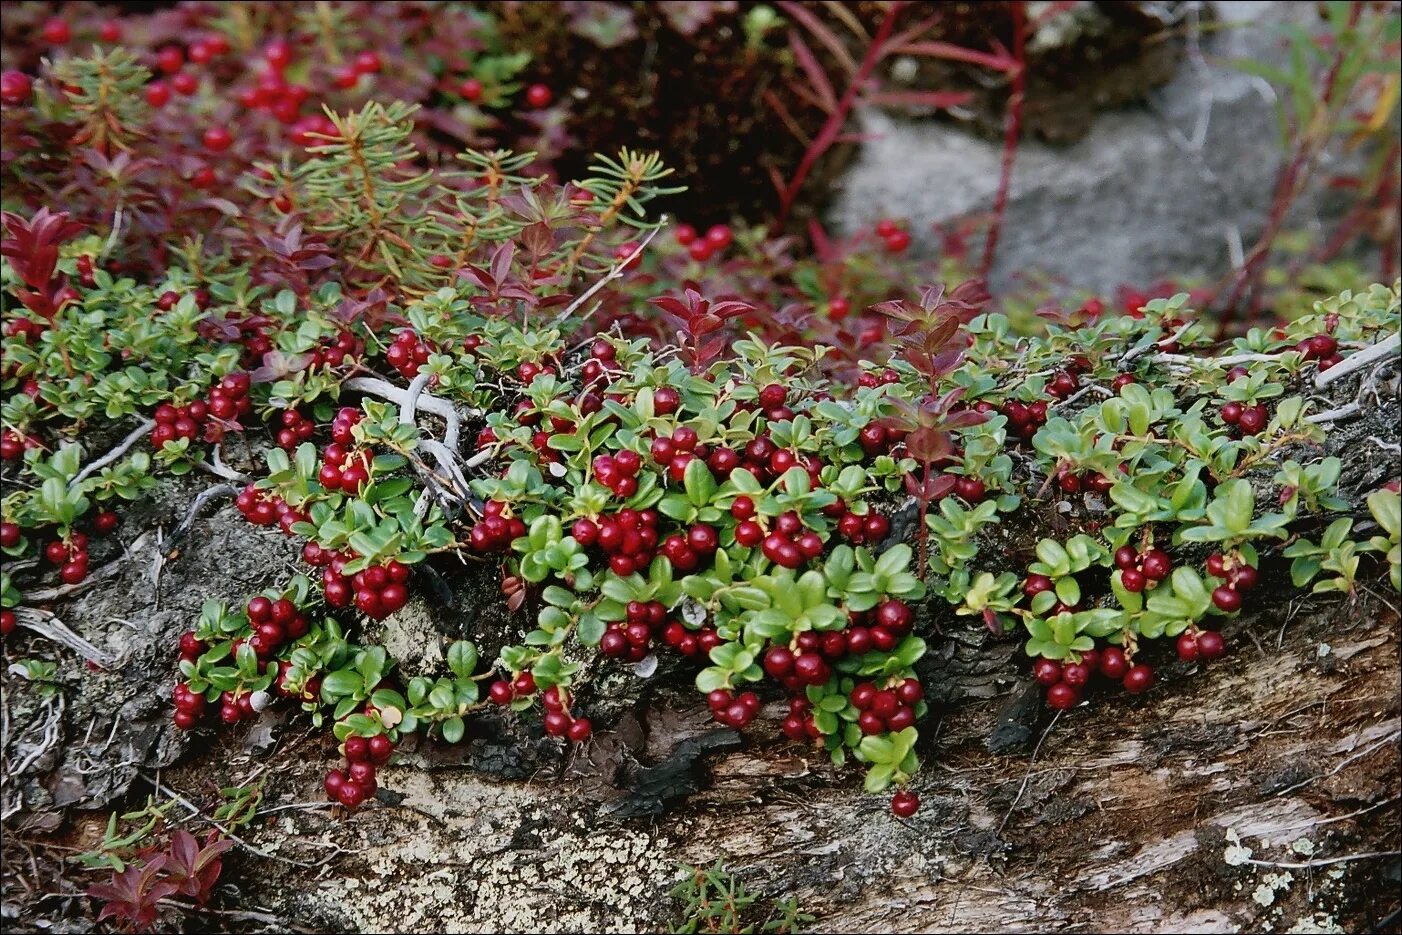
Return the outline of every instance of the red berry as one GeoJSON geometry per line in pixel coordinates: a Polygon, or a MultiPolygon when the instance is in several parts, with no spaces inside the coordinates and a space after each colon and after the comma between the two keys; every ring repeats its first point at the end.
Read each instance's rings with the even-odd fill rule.
{"type": "Polygon", "coordinates": [[[480,100],[483,94],[483,85],[480,80],[473,78],[467,78],[462,81],[458,88],[458,93],[469,102],[476,102],[480,100]]]}
{"type": "Polygon", "coordinates": [[[369,757],[368,738],[358,735],[350,735],[344,742],[344,753],[347,760],[352,763],[368,761],[369,757]]]}
{"type": "Polygon", "coordinates": [[[1130,665],[1121,647],[1110,646],[1102,650],[1099,665],[1099,672],[1108,679],[1121,680],[1129,670],[1130,665]]]}
{"type": "Polygon", "coordinates": [[[1154,673],[1151,667],[1145,664],[1138,664],[1130,668],[1123,678],[1122,683],[1126,691],[1132,694],[1140,694],[1152,687],[1155,681],[1154,673]]]}
{"type": "Polygon", "coordinates": [[[1062,677],[1062,664],[1055,660],[1044,658],[1038,658],[1033,664],[1033,677],[1039,683],[1045,686],[1051,686],[1060,682],[1062,677]]]}
{"type": "Polygon", "coordinates": [[[228,149],[232,143],[233,139],[231,132],[223,126],[209,127],[204,133],[202,139],[204,148],[212,152],[222,152],[228,149]]]}
{"type": "Polygon", "coordinates": [[[1210,660],[1218,658],[1225,654],[1226,649],[1224,640],[1220,633],[1213,631],[1202,631],[1197,636],[1196,641],[1197,651],[1200,657],[1205,660],[1210,660]]]}
{"type": "Polygon", "coordinates": [[[18,106],[26,104],[29,100],[32,92],[32,82],[28,75],[18,70],[5,70],[0,76],[0,102],[9,105],[18,106]]]}
{"type": "Polygon", "coordinates": [[[526,90],[526,102],[531,108],[541,109],[550,105],[553,99],[553,93],[547,85],[537,83],[529,86],[526,90]]]}
{"type": "Polygon", "coordinates": [[[71,39],[71,29],[66,21],[58,17],[53,17],[45,21],[41,31],[41,36],[44,42],[50,45],[64,45],[71,39]]]}
{"type": "Polygon", "coordinates": [[[1233,613],[1240,610],[1242,603],[1241,593],[1231,587],[1223,585],[1213,590],[1212,595],[1212,601],[1217,608],[1227,613],[1233,613]]]}
{"type": "Polygon", "coordinates": [[[1046,698],[1048,706],[1055,710],[1068,710],[1080,702],[1080,695],[1077,689],[1063,680],[1049,687],[1046,698]]]}
{"type": "Polygon", "coordinates": [[[897,817],[908,818],[912,817],[918,812],[920,805],[919,795],[908,789],[901,789],[891,798],[891,810],[897,817]]]}
{"type": "Polygon", "coordinates": [[[1185,662],[1196,662],[1199,656],[1199,649],[1196,637],[1192,632],[1186,631],[1178,637],[1176,644],[1176,651],[1179,659],[1185,662]]]}

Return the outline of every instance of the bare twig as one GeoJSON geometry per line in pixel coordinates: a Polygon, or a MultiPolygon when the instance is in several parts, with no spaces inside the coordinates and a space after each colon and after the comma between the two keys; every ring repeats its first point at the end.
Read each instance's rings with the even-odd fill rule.
{"type": "Polygon", "coordinates": [[[119,459],[134,445],[153,430],[155,422],[151,420],[144,420],[141,424],[124,438],[119,444],[105,455],[85,466],[69,483],[69,489],[75,487],[88,477],[119,459]]]}
{"type": "MultiPolygon", "coordinates": [[[[421,391],[415,400],[415,413],[419,409],[442,418],[448,424],[443,443],[456,449],[462,415],[475,416],[482,414],[477,410],[468,410],[461,414],[450,401],[421,391]]],[[[344,388],[385,399],[403,408],[409,401],[409,393],[380,378],[372,377],[355,377],[345,382],[344,388]]]]}
{"type": "Polygon", "coordinates": [[[200,818],[212,825],[225,837],[233,841],[257,856],[308,869],[320,868],[344,850],[339,848],[321,861],[314,863],[298,861],[259,849],[233,833],[228,827],[203,812],[186,798],[143,772],[142,777],[160,793],[184,806],[192,816],[200,818]]]}
{"type": "Polygon", "coordinates": [[[613,265],[607,274],[563,309],[554,319],[552,324],[557,325],[565,321],[595,294],[611,281],[621,276],[630,263],[640,256],[661,228],[660,225],[649,232],[633,251],[613,265]]]}
{"type": "Polygon", "coordinates": [[[1350,356],[1326,371],[1318,374],[1315,379],[1315,387],[1321,389],[1354,372],[1373,363],[1399,354],[1402,349],[1402,332],[1379,342],[1364,350],[1350,356]]]}
{"type": "Polygon", "coordinates": [[[221,446],[217,444],[211,448],[211,462],[197,461],[196,466],[205,472],[228,481],[245,484],[251,481],[251,477],[228,466],[222,461],[221,446]]]}
{"type": "Polygon", "coordinates": [[[166,551],[188,533],[203,507],[212,499],[224,496],[236,496],[240,489],[229,482],[212,486],[198,494],[184,518],[164,544],[166,551]]]}
{"type": "Polygon", "coordinates": [[[1130,369],[1128,365],[1144,355],[1149,353],[1165,343],[1176,343],[1196,322],[1190,321],[1181,326],[1168,338],[1157,340],[1140,346],[1130,347],[1120,359],[1117,366],[1119,370],[1124,371],[1130,369]]]}
{"type": "Polygon", "coordinates": [[[1324,424],[1359,417],[1363,411],[1357,402],[1351,402],[1343,406],[1307,416],[1304,421],[1314,424],[1324,424]]]}
{"type": "Polygon", "coordinates": [[[1288,869],[1308,869],[1316,867],[1376,858],[1397,857],[1402,851],[1394,850],[1393,851],[1371,852],[1303,862],[1283,862],[1248,859],[1243,861],[1249,865],[1288,869]]]}
{"type": "Polygon", "coordinates": [[[112,666],[117,662],[115,657],[95,646],[66,626],[62,621],[49,611],[38,608],[20,606],[15,608],[17,624],[30,630],[52,641],[68,647],[85,658],[105,668],[112,666]]]}

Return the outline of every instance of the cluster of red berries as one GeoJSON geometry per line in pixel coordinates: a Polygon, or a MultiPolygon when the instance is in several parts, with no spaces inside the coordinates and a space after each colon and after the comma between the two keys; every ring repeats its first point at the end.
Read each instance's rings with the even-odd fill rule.
{"type": "Polygon", "coordinates": [[[386,360],[392,366],[406,379],[412,379],[418,375],[421,366],[426,364],[434,349],[411,329],[404,329],[397,333],[393,342],[385,353],[386,360]]]}
{"type": "Polygon", "coordinates": [[[377,792],[376,767],[387,763],[393,754],[394,744],[386,734],[377,734],[370,737],[356,735],[348,736],[342,746],[347,765],[345,769],[336,768],[329,771],[324,780],[324,789],[329,799],[353,810],[377,792]]]}
{"type": "Polygon", "coordinates": [[[608,384],[612,373],[616,371],[616,348],[608,341],[600,339],[592,342],[589,355],[581,367],[581,380],[585,386],[593,386],[597,384],[608,384]]]}
{"type": "Polygon", "coordinates": [[[610,622],[599,642],[599,651],[607,657],[624,659],[630,662],[638,662],[647,656],[654,635],[664,632],[668,625],[666,607],[660,602],[630,601],[625,607],[626,620],[610,622]]]}
{"type": "Polygon", "coordinates": [[[88,538],[83,532],[73,532],[64,540],[54,540],[47,545],[44,552],[45,557],[50,563],[60,566],[59,577],[65,584],[78,584],[87,577],[89,560],[88,545],[88,538]]]}
{"type": "Polygon", "coordinates": [[[563,737],[575,743],[580,743],[587,739],[592,731],[592,724],[589,718],[574,715],[571,709],[571,700],[568,690],[553,685],[542,692],[542,704],[544,709],[543,726],[548,736],[563,737]]]}
{"type": "Polygon", "coordinates": [[[307,365],[307,369],[324,368],[330,369],[345,364],[353,364],[364,353],[365,347],[364,342],[349,331],[341,331],[333,338],[323,339],[322,343],[311,352],[311,359],[307,365]]]}
{"type": "Polygon", "coordinates": [[[161,48],[154,54],[153,62],[156,71],[168,77],[168,81],[158,79],[147,85],[144,93],[148,104],[157,109],[163,108],[171,99],[172,91],[183,96],[192,96],[198,89],[198,78],[193,72],[184,70],[188,58],[189,63],[196,65],[206,64],[229,52],[230,47],[227,39],[221,34],[213,33],[208,36],[197,38],[185,49],[175,45],[168,45],[161,48]]]}
{"type": "MultiPolygon", "coordinates": [[[[773,527],[760,542],[761,552],[770,561],[784,568],[795,569],[801,567],[806,561],[820,557],[824,548],[824,542],[817,533],[804,527],[801,517],[796,512],[787,511],[776,518],[773,527]]],[[[750,518],[737,525],[736,538],[741,545],[753,545],[754,530],[760,525],[750,518]],[[742,537],[741,526],[745,529],[742,537]]]]}
{"type": "Polygon", "coordinates": [[[789,712],[781,723],[781,732],[788,738],[795,741],[813,740],[821,737],[822,735],[812,715],[812,704],[804,695],[798,695],[789,700],[789,712]]]}
{"type": "Polygon", "coordinates": [[[361,77],[378,73],[382,68],[382,61],[379,55],[371,49],[358,54],[349,62],[335,71],[332,79],[335,86],[341,89],[352,89],[358,84],[361,77]]]}
{"type": "Polygon", "coordinates": [[[879,689],[873,682],[863,682],[856,685],[850,693],[850,701],[860,712],[857,723],[864,735],[875,735],[890,731],[900,731],[914,724],[916,716],[915,706],[924,698],[923,688],[916,678],[906,678],[898,686],[879,689]]]}
{"type": "MultiPolygon", "coordinates": [[[[527,527],[519,517],[511,517],[504,515],[503,510],[506,505],[503,501],[487,500],[484,505],[484,517],[472,527],[469,536],[469,541],[474,551],[486,553],[510,550],[511,542],[527,534],[527,527]]],[[[581,541],[581,545],[589,544],[581,541]]]]}
{"type": "Polygon", "coordinates": [[[642,465],[641,457],[634,451],[623,449],[613,455],[603,454],[595,456],[592,462],[592,467],[595,477],[599,483],[608,488],[620,499],[626,499],[634,495],[638,488],[637,475],[642,465]]]}
{"type": "Polygon", "coordinates": [[[888,367],[877,373],[867,372],[860,373],[857,380],[858,387],[872,388],[884,385],[894,385],[900,383],[900,374],[895,370],[888,367]]]}
{"type": "Polygon", "coordinates": [[[277,445],[287,451],[293,451],[302,442],[312,437],[316,427],[314,422],[295,409],[287,409],[282,412],[279,419],[281,427],[277,433],[276,438],[277,445]]]}
{"type": "Polygon", "coordinates": [[[1030,439],[1047,420],[1048,404],[1044,399],[1028,403],[1017,400],[1009,400],[998,410],[1007,418],[1009,432],[1018,436],[1025,440],[1030,439]]]}
{"type": "Polygon", "coordinates": [[[761,705],[760,700],[754,692],[748,691],[738,693],[725,689],[716,689],[707,694],[707,702],[714,719],[721,724],[738,729],[747,726],[759,712],[761,705]]]}
{"type": "Polygon", "coordinates": [[[695,570],[703,559],[708,559],[713,556],[719,546],[719,538],[713,526],[703,523],[694,523],[683,533],[675,533],[662,540],[661,551],[678,571],[687,572],[695,570]]]}
{"type": "Polygon", "coordinates": [[[1119,547],[1114,554],[1114,563],[1120,571],[1122,586],[1129,592],[1138,593],[1167,578],[1174,567],[1171,557],[1161,549],[1154,548],[1138,551],[1130,545],[1119,547]]]}
{"type": "Polygon", "coordinates": [[[381,620],[405,606],[409,596],[407,586],[410,576],[410,568],[397,560],[391,560],[382,565],[373,566],[349,576],[344,573],[344,567],[352,557],[349,553],[337,553],[310,542],[303,547],[303,559],[315,567],[322,567],[322,588],[327,605],[342,610],[352,605],[374,620],[381,620]]]}
{"type": "MultiPolygon", "coordinates": [[[[173,688],[172,697],[175,707],[173,718],[175,725],[182,730],[192,730],[206,711],[206,700],[205,695],[191,691],[185,682],[177,682],[173,688]]],[[[237,716],[239,711],[235,701],[234,711],[237,716]]],[[[241,718],[234,716],[235,722],[241,718]]]]}
{"type": "Polygon", "coordinates": [[[888,253],[897,254],[903,253],[910,245],[911,239],[909,232],[889,219],[882,219],[877,222],[874,229],[876,234],[883,242],[885,249],[888,253]]]}
{"type": "Polygon", "coordinates": [[[248,641],[257,656],[263,660],[271,656],[286,642],[298,639],[306,634],[309,628],[309,621],[288,598],[271,599],[260,595],[249,600],[246,606],[246,613],[253,631],[248,641]]]}
{"type": "Polygon", "coordinates": [[[621,578],[648,567],[654,556],[658,545],[658,525],[660,517],[655,509],[637,510],[625,508],[614,514],[600,516],[597,522],[583,517],[571,526],[571,534],[580,545],[587,548],[596,545],[608,556],[611,570],[621,578]]]}
{"type": "Polygon", "coordinates": [[[1243,603],[1243,593],[1254,588],[1258,582],[1258,572],[1255,567],[1243,561],[1230,559],[1218,553],[1214,553],[1208,557],[1206,564],[1207,570],[1212,577],[1224,580],[1225,583],[1215,588],[1211,595],[1214,605],[1220,610],[1230,613],[1240,610],[1243,603]]]}
{"type": "Polygon", "coordinates": [[[1046,700],[1049,707],[1058,710],[1068,710],[1079,703],[1084,691],[1095,674],[1108,680],[1120,682],[1124,689],[1131,694],[1141,694],[1153,686],[1156,677],[1151,666],[1141,663],[1132,665],[1121,647],[1107,646],[1101,649],[1081,653],[1079,662],[1062,662],[1045,658],[1038,658],[1033,665],[1033,678],[1047,688],[1046,700]]]}
{"type": "Polygon", "coordinates": [[[536,692],[536,684],[533,674],[527,670],[523,670],[510,680],[501,679],[493,682],[488,688],[488,698],[492,703],[502,706],[508,705],[519,698],[528,698],[536,692]]]}
{"type": "Polygon", "coordinates": [[[707,262],[717,253],[726,250],[733,242],[733,233],[727,225],[721,224],[713,225],[702,235],[690,224],[678,224],[673,233],[678,244],[686,248],[689,256],[697,262],[707,262]]]}
{"type": "Polygon", "coordinates": [[[293,508],[283,499],[275,495],[269,495],[255,487],[253,483],[248,483],[236,498],[235,503],[241,514],[252,524],[258,526],[269,526],[277,524],[286,535],[292,535],[292,525],[307,518],[304,514],[293,508]]]}
{"type": "Polygon", "coordinates": [[[1176,641],[1176,649],[1179,659],[1185,662],[1209,661],[1219,658],[1226,653],[1225,641],[1219,632],[1208,630],[1189,630],[1181,634],[1176,641]]]}
{"type": "Polygon", "coordinates": [[[226,376],[211,389],[206,400],[197,400],[179,407],[168,404],[159,405],[152,416],[157,424],[151,436],[153,446],[159,448],[179,438],[194,440],[203,431],[203,438],[212,443],[222,440],[227,425],[252,410],[252,402],[248,395],[251,383],[249,375],[244,372],[235,372],[226,376]]]}
{"type": "Polygon", "coordinates": [[[318,481],[325,490],[330,491],[340,490],[353,495],[358,493],[371,478],[373,460],[368,450],[348,451],[345,445],[337,442],[330,442],[323,450],[323,462],[318,472],[318,481]]]}
{"type": "Polygon", "coordinates": [[[663,628],[662,637],[664,644],[676,650],[680,654],[687,657],[707,658],[711,650],[723,642],[714,627],[704,626],[697,630],[691,630],[679,621],[671,621],[663,628]]]}
{"type": "Polygon", "coordinates": [[[1338,353],[1338,342],[1331,334],[1321,333],[1300,341],[1295,348],[1303,355],[1305,360],[1318,360],[1318,371],[1324,372],[1341,362],[1342,358],[1338,353]]]}
{"type": "Polygon", "coordinates": [[[1229,401],[1220,406],[1219,415],[1223,422],[1242,435],[1253,435],[1261,431],[1266,425],[1269,419],[1269,412],[1264,402],[1247,405],[1234,401],[1229,401]]]}
{"type": "Polygon", "coordinates": [[[876,545],[883,541],[889,533],[890,525],[889,521],[883,514],[873,511],[863,514],[859,514],[848,509],[840,502],[834,505],[842,509],[837,522],[837,532],[853,545],[871,544],[876,545]]]}
{"type": "MultiPolygon", "coordinates": [[[[1115,482],[1111,477],[1096,471],[1077,472],[1068,466],[1060,467],[1055,476],[1058,488],[1064,493],[1073,494],[1088,491],[1103,495],[1108,494],[1115,482]]],[[[1121,473],[1127,472],[1127,468],[1121,464],[1121,473]]]]}

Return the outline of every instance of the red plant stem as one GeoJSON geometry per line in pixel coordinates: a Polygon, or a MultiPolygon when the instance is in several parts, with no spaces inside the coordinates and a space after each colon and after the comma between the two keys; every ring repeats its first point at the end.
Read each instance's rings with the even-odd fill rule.
{"type": "MultiPolygon", "coordinates": [[[[1218,340],[1224,338],[1235,317],[1240,300],[1250,290],[1252,297],[1252,306],[1248,313],[1247,322],[1254,321],[1259,307],[1259,289],[1255,288],[1274,242],[1284,225],[1290,209],[1312,175],[1316,157],[1329,137],[1311,133],[1311,128],[1305,127],[1300,130],[1293,155],[1279,176],[1274,191],[1271,209],[1263,231],[1242,265],[1224,305],[1218,328],[1218,340]]],[[[1345,44],[1341,40],[1322,84],[1319,112],[1326,112],[1331,105],[1346,54],[1345,44]]],[[[1364,3],[1354,2],[1350,10],[1348,29],[1355,29],[1360,19],[1364,3]]]]}
{"type": "Polygon", "coordinates": [[[840,135],[858,95],[885,52],[885,47],[892,34],[898,14],[905,4],[904,0],[897,0],[891,3],[860,64],[836,107],[804,153],[796,170],[782,194],[778,221],[781,226],[786,220],[801,187],[819,158],[830,148],[840,135]]]}
{"type": "Polygon", "coordinates": [[[1019,0],[1012,5],[1014,65],[1010,69],[1011,88],[1006,110],[1004,139],[999,182],[990,223],[979,268],[980,277],[987,280],[995,255],[1008,202],[1015,157],[1020,135],[1025,95],[1026,61],[1025,46],[1026,16],[1024,0],[1019,0]]]}
{"type": "Polygon", "coordinates": [[[918,502],[918,515],[919,527],[918,544],[919,548],[918,569],[917,577],[923,581],[928,568],[928,533],[926,523],[929,505],[929,488],[931,468],[931,462],[927,461],[924,464],[921,492],[918,502]]]}

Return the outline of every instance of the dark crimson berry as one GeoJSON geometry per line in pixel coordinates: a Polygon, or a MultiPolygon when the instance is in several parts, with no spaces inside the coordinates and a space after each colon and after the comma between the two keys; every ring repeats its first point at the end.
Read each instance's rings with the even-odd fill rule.
{"type": "Polygon", "coordinates": [[[1044,658],[1036,659],[1033,666],[1033,677],[1039,683],[1045,686],[1052,686],[1061,681],[1063,668],[1061,663],[1055,660],[1044,658]]]}
{"type": "Polygon", "coordinates": [[[1176,651],[1179,659],[1185,662],[1196,662],[1199,656],[1199,649],[1196,637],[1192,632],[1186,631],[1177,638],[1176,645],[1176,651]]]}
{"type": "Polygon", "coordinates": [[[903,788],[894,794],[891,800],[891,811],[898,817],[911,818],[918,812],[920,805],[919,796],[913,791],[903,788]]]}
{"type": "Polygon", "coordinates": [[[553,93],[547,85],[537,83],[529,86],[526,90],[526,102],[531,108],[540,109],[547,107],[553,100],[553,93]]]}
{"type": "Polygon", "coordinates": [[[1240,610],[1242,603],[1242,598],[1240,593],[1231,587],[1223,585],[1213,590],[1212,595],[1212,601],[1217,608],[1227,613],[1233,613],[1240,610]]]}
{"type": "Polygon", "coordinates": [[[1023,588],[1024,595],[1030,598],[1040,593],[1053,590],[1054,584],[1050,578],[1044,575],[1032,573],[1028,575],[1024,583],[1023,588]]]}
{"type": "Polygon", "coordinates": [[[1250,565],[1242,564],[1233,568],[1229,574],[1232,587],[1238,591],[1246,591],[1252,589],[1257,585],[1258,575],[1257,569],[1250,565]]]}
{"type": "Polygon", "coordinates": [[[1196,642],[1198,655],[1205,660],[1210,660],[1218,658],[1225,654],[1226,649],[1224,640],[1220,633],[1213,631],[1202,631],[1197,636],[1196,642]]]}
{"type": "Polygon", "coordinates": [[[1083,663],[1073,663],[1065,666],[1062,675],[1063,682],[1075,689],[1080,689],[1088,683],[1092,669],[1083,663]]]}
{"type": "Polygon", "coordinates": [[[1154,673],[1151,667],[1142,663],[1133,666],[1125,675],[1122,681],[1123,686],[1128,693],[1135,694],[1143,693],[1153,686],[1155,679],[1154,673]]]}
{"type": "Polygon", "coordinates": [[[1068,710],[1080,702],[1080,694],[1078,690],[1068,683],[1063,681],[1049,687],[1046,698],[1048,706],[1055,710],[1068,710]]]}
{"type": "Polygon", "coordinates": [[[1108,679],[1119,680],[1123,678],[1129,670],[1129,663],[1122,649],[1114,646],[1109,646],[1102,651],[1099,666],[1099,672],[1108,679]]]}
{"type": "Polygon", "coordinates": [[[1133,569],[1138,567],[1139,557],[1137,551],[1128,544],[1117,549],[1114,554],[1114,561],[1116,566],[1121,569],[1133,569]]]}
{"type": "Polygon", "coordinates": [[[1143,556],[1142,563],[1142,569],[1145,575],[1151,580],[1158,581],[1167,578],[1173,567],[1172,560],[1166,552],[1158,549],[1152,549],[1143,556]]]}
{"type": "Polygon", "coordinates": [[[1244,434],[1256,434],[1265,427],[1268,417],[1268,413],[1264,404],[1258,404],[1243,411],[1237,424],[1244,434]]]}
{"type": "Polygon", "coordinates": [[[1238,424],[1244,411],[1243,407],[1240,403],[1233,401],[1229,401],[1220,408],[1219,413],[1224,423],[1232,425],[1238,424]]]}
{"type": "Polygon", "coordinates": [[[358,735],[350,735],[344,742],[344,755],[349,762],[354,763],[368,760],[368,738],[358,735]]]}
{"type": "Polygon", "coordinates": [[[1120,572],[1121,578],[1121,584],[1127,592],[1138,593],[1143,591],[1147,585],[1147,579],[1145,575],[1137,569],[1129,568],[1120,572]]]}

